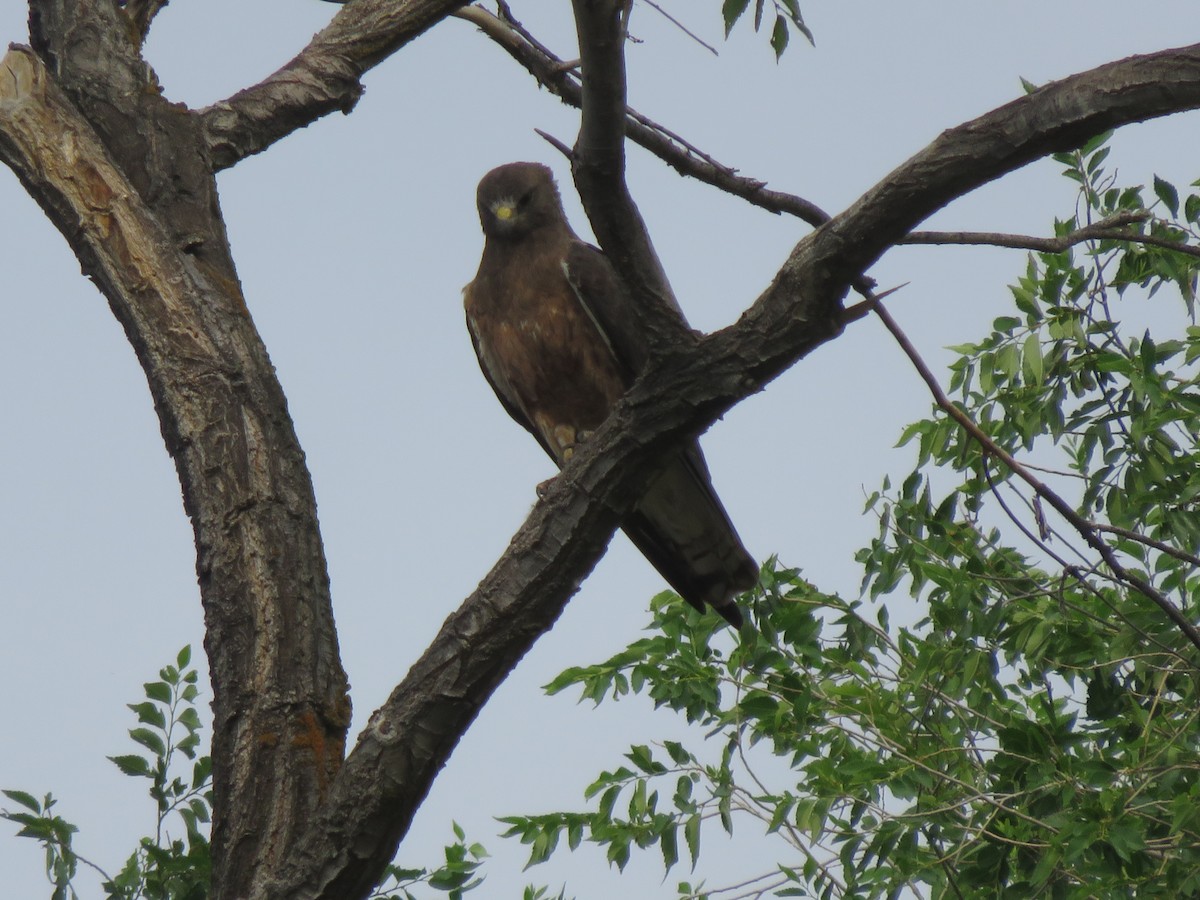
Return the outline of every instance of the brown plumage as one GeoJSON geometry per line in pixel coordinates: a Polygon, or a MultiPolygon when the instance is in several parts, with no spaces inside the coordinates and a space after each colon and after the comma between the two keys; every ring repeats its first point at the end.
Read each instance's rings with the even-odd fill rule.
{"type": "MultiPolygon", "coordinates": [[[[492,170],[480,182],[476,199],[486,242],[477,276],[464,290],[467,323],[483,373],[508,413],[531,433],[560,467],[570,457],[576,445],[601,424],[646,361],[648,351],[632,314],[629,297],[604,254],[578,238],[568,225],[550,169],[535,163],[514,163],[492,170]]],[[[712,606],[730,623],[740,627],[743,619],[733,597],[756,582],[757,568],[741,542],[713,488],[699,445],[693,441],[669,461],[622,523],[623,530],[672,587],[696,609],[712,606]]]]}

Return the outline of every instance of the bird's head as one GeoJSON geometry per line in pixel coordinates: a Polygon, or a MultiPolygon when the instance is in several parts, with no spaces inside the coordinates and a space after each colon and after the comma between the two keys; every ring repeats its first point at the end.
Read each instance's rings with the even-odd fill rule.
{"type": "Polygon", "coordinates": [[[504,165],[489,171],[479,183],[477,194],[477,204],[483,230],[488,238],[511,239],[519,238],[545,227],[567,227],[557,187],[549,168],[538,163],[518,162],[504,165]]]}

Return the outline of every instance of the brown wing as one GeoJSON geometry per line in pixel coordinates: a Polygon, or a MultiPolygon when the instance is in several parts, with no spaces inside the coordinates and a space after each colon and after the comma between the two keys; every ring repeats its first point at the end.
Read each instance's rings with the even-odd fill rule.
{"type": "MultiPolygon", "coordinates": [[[[758,567],[744,547],[716,493],[699,444],[694,441],[673,457],[647,488],[646,495],[622,523],[623,530],[674,590],[699,611],[710,605],[737,628],[742,624],[742,616],[732,597],[757,581],[758,567]]],[[[566,264],[567,279],[631,381],[648,359],[648,345],[638,326],[631,299],[603,253],[581,241],[571,247],[566,264]]]]}
{"type": "Polygon", "coordinates": [[[644,497],[622,523],[622,529],[677,593],[699,611],[710,605],[736,628],[742,625],[741,613],[734,600],[734,595],[753,586],[758,579],[758,567],[743,545],[712,485],[698,443],[693,442],[667,464],[666,468],[649,485],[644,497]]]}
{"type": "Polygon", "coordinates": [[[648,361],[648,343],[638,325],[638,318],[631,298],[606,257],[600,250],[582,241],[576,240],[570,245],[564,265],[564,273],[577,298],[589,315],[608,346],[625,378],[627,388],[648,361]]]}

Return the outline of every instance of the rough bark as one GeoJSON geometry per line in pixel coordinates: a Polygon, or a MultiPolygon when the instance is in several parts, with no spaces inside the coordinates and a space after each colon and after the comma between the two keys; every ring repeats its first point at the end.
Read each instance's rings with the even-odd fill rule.
{"type": "Polygon", "coordinates": [[[243,301],[217,202],[213,173],[358,96],[360,74],[462,3],[449,0],[354,0],[295,60],[267,81],[197,114],[164,100],[138,48],[157,2],[120,7],[112,0],[35,0],[30,4],[33,48],[13,48],[0,70],[0,154],[63,233],[112,306],[145,370],[194,529],[214,696],[214,898],[350,898],[366,896],[403,836],[433,779],[482,705],[529,647],[553,623],[639,494],[657,459],[840,331],[840,302],[852,282],[883,252],[944,203],[1043,154],[1077,145],[1106,128],[1200,106],[1200,45],[1119,62],[1058,82],[943,135],[844,211],[800,242],[770,286],[734,325],[708,337],[693,336],[671,317],[671,293],[623,180],[624,88],[620,1],[576,0],[584,62],[583,126],[575,152],[576,176],[597,234],[652,318],[686,340],[663,340],[645,375],[553,483],[489,575],[462,605],[342,759],[350,706],[337,648],[312,488],[282,392],[243,301]]]}
{"type": "Polygon", "coordinates": [[[334,110],[349,112],[362,94],[361,76],[447,15],[466,4],[468,0],[360,0],[344,8],[298,55],[265,80],[203,110],[199,113],[209,158],[217,169],[227,168],[247,156],[260,152],[276,141],[334,110]]]}
{"type": "Polygon", "coordinates": [[[16,47],[5,59],[0,106],[2,156],[63,233],[119,318],[147,376],[167,447],[175,461],[194,532],[214,697],[214,786],[220,797],[213,822],[214,896],[243,896],[256,873],[276,863],[323,794],[342,758],[349,713],[346,678],[340,665],[310,479],[272,365],[248,315],[225,239],[210,168],[204,162],[194,121],[157,95],[151,70],[139,61],[121,13],[111,3],[36,4],[33,30],[40,54],[16,47]]]}

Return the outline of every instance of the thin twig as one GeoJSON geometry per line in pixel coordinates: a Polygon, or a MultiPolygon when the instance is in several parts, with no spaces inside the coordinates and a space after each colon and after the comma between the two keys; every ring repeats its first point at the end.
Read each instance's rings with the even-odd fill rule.
{"type": "Polygon", "coordinates": [[[1184,634],[1196,648],[1200,650],[1200,632],[1171,601],[1144,580],[1123,567],[1111,547],[1097,536],[1096,530],[1060,497],[1037,478],[994,441],[969,417],[946,397],[935,377],[915,348],[882,304],[877,304],[874,310],[908,357],[931,392],[937,405],[941,408],[989,452],[1001,460],[1074,527],[1084,539],[1102,558],[1117,578],[1156,604],[1184,634]]]}
{"type": "Polygon", "coordinates": [[[1093,224],[1087,225],[1067,234],[1051,238],[1026,235],[984,232],[949,232],[931,231],[913,232],[897,243],[912,245],[947,245],[951,244],[986,245],[1053,253],[1061,252],[1072,246],[1091,240],[1111,240],[1145,244],[1176,251],[1183,254],[1200,258],[1200,247],[1172,241],[1157,235],[1149,235],[1130,230],[1127,226],[1148,220],[1152,214],[1145,210],[1121,212],[1093,224]]]}
{"type": "Polygon", "coordinates": [[[1088,523],[1095,530],[1114,534],[1145,545],[1160,551],[1181,561],[1200,567],[1200,558],[1165,543],[1130,530],[1116,526],[1092,521],[1088,523]]]}
{"type": "Polygon", "coordinates": [[[572,148],[564,142],[544,130],[535,128],[535,132],[563,155],[566,159],[570,160],[572,156],[572,148]]]}
{"type": "Polygon", "coordinates": [[[687,36],[714,55],[719,57],[719,52],[711,45],[706,42],[689,29],[681,22],[652,0],[642,0],[645,4],[656,11],[674,25],[687,36]]]}
{"type": "Polygon", "coordinates": [[[855,285],[856,290],[865,295],[866,299],[843,309],[840,320],[843,325],[856,320],[863,318],[876,308],[879,301],[907,286],[908,281],[880,293],[873,293],[872,289],[873,285],[867,286],[855,285]]]}

